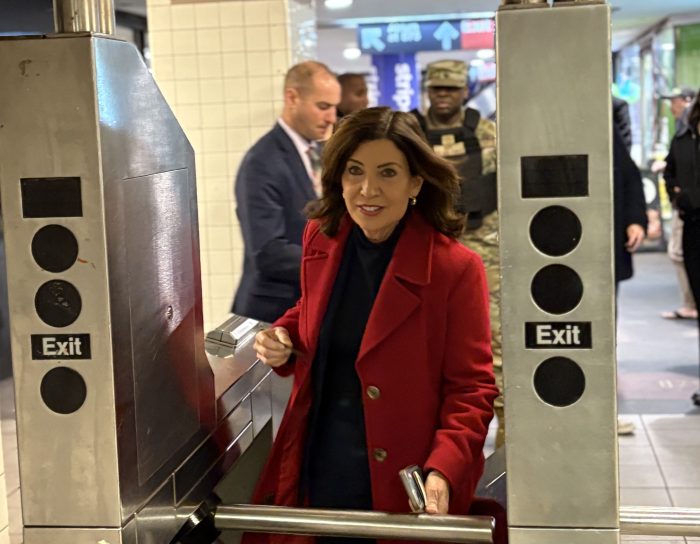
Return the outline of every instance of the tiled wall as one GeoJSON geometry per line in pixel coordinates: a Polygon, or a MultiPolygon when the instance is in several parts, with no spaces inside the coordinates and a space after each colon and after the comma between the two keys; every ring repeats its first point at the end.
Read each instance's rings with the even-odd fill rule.
{"type": "Polygon", "coordinates": [[[226,317],[241,275],[243,247],[233,197],[233,180],[243,154],[260,136],[271,128],[282,108],[283,79],[287,69],[294,63],[314,56],[316,43],[314,0],[235,0],[172,5],[171,0],[147,0],[151,57],[154,76],[196,151],[205,328],[210,329],[226,317]]]}

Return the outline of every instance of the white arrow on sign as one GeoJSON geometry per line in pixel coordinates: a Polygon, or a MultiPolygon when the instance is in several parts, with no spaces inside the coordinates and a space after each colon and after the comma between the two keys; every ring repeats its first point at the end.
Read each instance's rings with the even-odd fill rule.
{"type": "Polygon", "coordinates": [[[438,28],[435,32],[434,36],[441,44],[443,50],[451,50],[453,41],[460,37],[460,32],[450,23],[448,21],[444,21],[438,28]]]}
{"type": "Polygon", "coordinates": [[[386,46],[382,39],[382,27],[370,27],[368,28],[361,28],[361,48],[367,50],[374,49],[379,52],[383,51],[386,47],[386,46]]]}

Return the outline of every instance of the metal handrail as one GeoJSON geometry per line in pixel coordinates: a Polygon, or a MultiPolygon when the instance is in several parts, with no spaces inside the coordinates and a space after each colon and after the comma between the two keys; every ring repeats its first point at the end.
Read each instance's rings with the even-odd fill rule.
{"type": "Polygon", "coordinates": [[[620,507],[620,534],[654,536],[682,536],[689,537],[700,536],[700,509],[668,507],[620,507]]]}
{"type": "Polygon", "coordinates": [[[484,516],[445,516],[421,514],[392,514],[367,511],[311,509],[270,506],[234,505],[232,506],[219,506],[215,513],[215,524],[218,529],[241,530],[251,532],[316,536],[354,537],[380,539],[425,540],[468,544],[493,543],[494,518],[484,516]]]}

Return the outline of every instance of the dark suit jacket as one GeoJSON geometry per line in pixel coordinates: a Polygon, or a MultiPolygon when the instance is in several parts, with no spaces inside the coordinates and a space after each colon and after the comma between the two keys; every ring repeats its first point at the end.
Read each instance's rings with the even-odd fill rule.
{"type": "Polygon", "coordinates": [[[307,203],[316,198],[312,183],[302,160],[294,144],[281,126],[277,123],[272,130],[263,136],[245,155],[238,172],[235,184],[236,209],[245,245],[243,273],[233,304],[232,311],[237,314],[269,322],[273,321],[295,304],[300,295],[301,242],[306,221],[303,210],[307,203]]]}
{"type": "MultiPolygon", "coordinates": [[[[492,402],[497,394],[492,371],[487,286],[481,258],[458,242],[439,233],[414,211],[406,221],[367,321],[355,367],[364,392],[370,384],[380,390],[380,401],[363,396],[364,410],[374,510],[408,512],[406,494],[397,475],[400,469],[412,464],[442,472],[451,484],[450,512],[466,514],[483,467],[482,448],[492,414],[492,402]],[[375,448],[386,450],[386,458],[376,459],[375,448]]],[[[275,325],[286,327],[300,356],[275,370],[282,375],[294,374],[294,387],[269,459],[252,501],[299,506],[297,493],[309,411],[312,400],[311,365],[315,357],[320,331],[352,223],[346,216],[337,235],[331,238],[321,233],[317,221],[311,221],[305,233],[302,266],[302,298],[275,325]]],[[[248,535],[247,542],[308,542],[308,540],[248,535]]]]}
{"type": "Polygon", "coordinates": [[[613,188],[614,228],[613,239],[615,255],[615,278],[616,282],[631,278],[633,274],[632,257],[625,247],[627,240],[626,228],[632,224],[640,224],[645,230],[647,226],[646,204],[640,171],[632,159],[618,130],[613,126],[613,188]]]}

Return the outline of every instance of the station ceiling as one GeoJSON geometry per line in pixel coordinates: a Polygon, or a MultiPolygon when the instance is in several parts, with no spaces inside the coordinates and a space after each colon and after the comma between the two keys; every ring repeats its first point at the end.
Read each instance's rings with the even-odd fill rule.
{"type": "MultiPolygon", "coordinates": [[[[466,13],[493,13],[501,2],[497,0],[355,0],[350,8],[332,10],[325,7],[324,0],[316,0],[319,28],[329,28],[341,26],[354,26],[358,23],[392,19],[399,17],[413,18],[417,17],[440,18],[447,16],[462,16],[466,13]]],[[[700,11],[698,0],[610,0],[614,10],[613,20],[614,48],[618,47],[653,25],[668,17],[700,11]]],[[[145,0],[115,0],[117,9],[146,16],[145,0]]]]}

